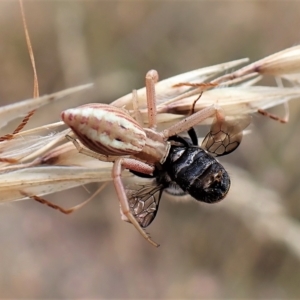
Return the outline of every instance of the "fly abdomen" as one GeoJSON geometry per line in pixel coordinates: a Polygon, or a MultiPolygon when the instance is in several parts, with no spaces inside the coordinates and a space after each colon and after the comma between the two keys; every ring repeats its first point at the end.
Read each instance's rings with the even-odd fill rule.
{"type": "Polygon", "coordinates": [[[199,147],[189,147],[187,148],[174,146],[170,151],[168,159],[165,164],[169,177],[179,185],[182,190],[187,192],[197,200],[209,203],[217,202],[223,199],[226,195],[230,187],[230,179],[228,174],[222,165],[213,157],[199,147]]]}

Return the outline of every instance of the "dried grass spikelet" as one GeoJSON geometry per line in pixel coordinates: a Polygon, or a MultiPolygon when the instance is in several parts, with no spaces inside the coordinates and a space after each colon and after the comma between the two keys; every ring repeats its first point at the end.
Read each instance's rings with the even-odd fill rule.
{"type": "MultiPolygon", "coordinates": [[[[9,139],[5,140],[0,143],[0,150],[1,154],[0,161],[0,202],[4,202],[25,199],[24,194],[33,195],[43,195],[71,188],[75,186],[97,181],[106,180],[110,175],[110,165],[79,154],[72,144],[66,143],[65,136],[70,130],[65,130],[62,126],[64,122],[59,122],[46,125],[16,134],[13,139],[9,139]]],[[[12,105],[5,106],[0,109],[0,113],[3,117],[1,121],[3,125],[12,120],[12,116],[18,117],[24,115],[29,111],[73,93],[90,87],[92,85],[83,85],[56,93],[38,98],[26,100],[12,105]]]]}
{"type": "MultiPolygon", "coordinates": [[[[284,104],[293,99],[299,98],[300,68],[300,56],[299,45],[269,56],[231,73],[229,70],[247,61],[247,58],[185,73],[161,81],[156,84],[158,114],[158,124],[173,122],[183,117],[191,112],[191,107],[204,87],[196,84],[207,82],[215,83],[217,87],[209,87],[195,106],[195,111],[214,104],[221,106],[224,110],[227,117],[236,118],[255,113],[260,109],[266,109],[277,105],[284,104]],[[273,87],[256,85],[265,74],[288,81],[295,87],[273,87]],[[179,84],[188,82],[190,85],[179,84]]],[[[92,182],[104,182],[111,179],[111,164],[99,161],[78,153],[73,144],[66,141],[65,135],[71,131],[65,128],[61,121],[18,133],[11,139],[0,142],[0,202],[4,202],[28,199],[25,195],[45,195],[92,182]]],[[[233,185],[230,199],[224,205],[228,211],[243,221],[254,234],[260,234],[260,238],[267,238],[285,243],[290,250],[300,259],[300,247],[296,237],[300,231],[299,225],[288,217],[280,201],[276,195],[266,196],[265,192],[251,186],[251,182],[245,174],[241,174],[236,170],[231,173],[239,175],[233,177],[233,185]],[[240,189],[253,190],[249,194],[255,199],[264,199],[264,211],[261,206],[257,207],[253,204],[253,199],[249,199],[245,196],[243,202],[240,196],[240,189]],[[267,197],[271,200],[266,204],[267,197]]],[[[89,86],[85,85],[63,91],[50,95],[24,101],[0,108],[0,124],[2,128],[10,121],[23,115],[32,110],[89,86]]],[[[124,107],[133,113],[131,93],[111,103],[116,106],[124,107]]],[[[142,113],[144,122],[147,122],[145,88],[138,90],[139,107],[142,113]]],[[[127,172],[123,172],[122,176],[132,176],[127,172]]]]}
{"type": "MultiPolygon", "coordinates": [[[[198,83],[210,82],[216,84],[216,87],[209,87],[195,106],[196,111],[208,106],[216,104],[223,108],[227,117],[236,118],[254,113],[261,109],[266,109],[299,97],[300,87],[293,82],[296,87],[273,87],[256,85],[258,80],[266,73],[284,78],[289,74],[297,75],[299,71],[299,64],[300,54],[297,46],[272,55],[233,72],[229,73],[232,68],[248,61],[247,59],[238,60],[196,70],[175,76],[156,83],[158,118],[159,124],[176,121],[190,113],[192,105],[203,89],[198,83]],[[264,70],[261,75],[260,70],[264,70]]],[[[73,145],[63,137],[71,130],[65,130],[62,121],[22,132],[15,135],[13,139],[0,142],[0,202],[20,200],[25,198],[24,193],[28,195],[44,195],[92,182],[106,181],[111,179],[111,165],[77,153],[73,145]]],[[[0,108],[2,127],[11,120],[25,114],[30,110],[40,107],[61,97],[88,87],[82,86],[50,95],[24,101],[0,108]]],[[[145,87],[137,91],[140,109],[145,123],[147,123],[145,87]]],[[[113,102],[112,105],[125,108],[132,112],[132,95],[131,93],[113,102]]],[[[129,176],[129,172],[124,172],[124,176],[129,176]]]]}
{"type": "MultiPolygon", "coordinates": [[[[193,104],[198,97],[200,92],[205,89],[202,87],[183,85],[179,83],[202,84],[209,81],[210,83],[218,85],[215,87],[209,87],[197,102],[195,108],[195,112],[213,104],[220,106],[224,109],[226,116],[235,118],[245,114],[250,114],[255,113],[262,109],[264,110],[287,102],[293,99],[299,98],[300,93],[300,46],[296,46],[284,50],[245,66],[233,72],[217,77],[222,71],[226,72],[231,68],[247,61],[247,59],[243,59],[193,71],[172,77],[161,81],[156,84],[156,88],[158,92],[157,102],[159,114],[158,121],[163,122],[175,121],[182,118],[191,112],[191,108],[193,104]],[[294,86],[290,88],[282,87],[260,86],[256,84],[266,75],[273,76],[276,81],[279,79],[286,79],[294,86]]],[[[138,90],[138,97],[142,113],[145,120],[147,115],[146,108],[146,99],[145,88],[138,90]]],[[[123,106],[132,111],[131,93],[113,102],[112,105],[123,106]]]]}

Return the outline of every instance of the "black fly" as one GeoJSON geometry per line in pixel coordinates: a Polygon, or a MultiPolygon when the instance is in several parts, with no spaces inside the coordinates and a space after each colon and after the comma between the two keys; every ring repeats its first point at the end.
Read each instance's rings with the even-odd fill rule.
{"type": "Polygon", "coordinates": [[[154,171],[153,176],[132,172],[137,176],[149,178],[155,178],[151,183],[135,185],[126,189],[127,196],[132,214],[143,228],[149,226],[156,216],[163,191],[172,195],[178,196],[189,195],[199,201],[209,203],[215,203],[224,199],[228,192],[231,184],[229,175],[225,169],[214,156],[220,156],[228,154],[235,150],[240,144],[243,134],[243,129],[249,125],[250,121],[250,117],[245,117],[242,119],[237,119],[233,121],[225,121],[221,123],[215,120],[209,132],[204,139],[200,147],[198,144],[198,138],[194,129],[192,127],[188,132],[188,137],[174,136],[169,139],[172,145],[166,161],[162,164],[157,164],[154,171]]]}

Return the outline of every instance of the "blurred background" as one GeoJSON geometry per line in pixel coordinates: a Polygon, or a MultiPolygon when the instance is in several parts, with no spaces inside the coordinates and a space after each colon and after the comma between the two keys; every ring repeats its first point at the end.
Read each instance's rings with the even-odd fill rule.
{"type": "MultiPolygon", "coordinates": [[[[300,235],[299,224],[300,212],[299,157],[300,103],[294,100],[290,104],[291,112],[289,124],[284,125],[261,116],[255,116],[251,133],[245,137],[241,146],[231,155],[222,159],[232,177],[232,188],[227,198],[222,203],[212,206],[199,203],[193,200],[175,201],[167,197],[163,197],[157,218],[148,230],[161,247],[156,249],[146,243],[132,226],[120,220],[118,202],[113,188],[108,188],[91,203],[72,215],[67,216],[32,201],[4,204],[0,208],[0,298],[97,298],[110,299],[173,298],[182,299],[245,298],[300,298],[300,235]]],[[[252,61],[300,43],[300,1],[129,1],[23,1],[36,61],[41,95],[84,83],[95,82],[93,90],[43,108],[36,113],[27,128],[59,120],[60,111],[68,107],[91,102],[108,103],[144,85],[144,76],[149,69],[157,69],[161,79],[191,70],[249,56],[252,61]]],[[[0,1],[0,104],[3,105],[32,97],[33,74],[26,45],[18,1],[0,1]]],[[[89,195],[83,187],[46,197],[68,208],[86,199],[89,195]]],[[[8,133],[18,122],[7,127],[2,133],[8,133]]],[[[99,185],[93,184],[87,187],[92,193],[99,185]]],[[[283,107],[273,111],[283,116],[283,107]]],[[[269,84],[276,84],[270,79],[269,84]]]]}

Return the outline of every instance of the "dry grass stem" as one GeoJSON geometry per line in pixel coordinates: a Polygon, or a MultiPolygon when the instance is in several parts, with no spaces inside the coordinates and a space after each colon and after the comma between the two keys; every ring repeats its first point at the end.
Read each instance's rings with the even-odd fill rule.
{"type": "MultiPolygon", "coordinates": [[[[293,72],[297,73],[300,54],[299,47],[293,47],[267,57],[231,73],[227,71],[249,60],[242,59],[196,70],[175,76],[158,82],[156,87],[158,102],[158,120],[160,124],[167,123],[182,118],[191,112],[191,108],[200,90],[206,89],[198,85],[208,82],[218,84],[215,88],[207,84],[207,88],[195,106],[195,112],[205,107],[216,104],[222,107],[227,117],[236,118],[255,113],[260,109],[264,110],[289,101],[298,98],[300,93],[300,87],[277,87],[253,85],[261,75],[266,73],[282,77],[293,72]],[[184,83],[195,84],[197,87],[185,85],[184,83]],[[224,75],[219,75],[223,72],[229,73],[224,75]],[[231,86],[234,82],[236,86],[231,86]]],[[[62,123],[58,122],[19,133],[11,140],[0,142],[1,159],[1,172],[7,176],[12,169],[18,182],[18,174],[24,174],[26,168],[43,166],[43,172],[51,174],[50,184],[60,180],[60,172],[52,172],[53,165],[63,165],[70,168],[70,173],[77,174],[78,181],[77,186],[82,184],[82,173],[71,169],[80,167],[84,168],[91,159],[83,155],[77,155],[73,146],[63,138],[70,130],[63,130],[62,123]]],[[[2,127],[11,120],[24,115],[29,111],[91,86],[92,85],[83,85],[46,96],[22,101],[11,105],[5,106],[0,109],[1,123],[2,127]]],[[[137,90],[140,111],[144,122],[147,123],[146,110],[146,101],[145,88],[137,90]]],[[[132,93],[113,101],[112,105],[125,108],[132,112],[132,93]]],[[[15,197],[9,196],[7,201],[23,199],[23,195],[14,192],[15,197]]],[[[24,188],[31,185],[31,180],[24,178],[22,182],[24,188]]],[[[103,180],[105,178],[99,178],[100,169],[94,179],[90,178],[90,182],[103,180]]],[[[42,193],[45,194],[56,191],[55,187],[42,193]]],[[[107,172],[107,180],[110,180],[110,176],[107,172]]],[[[7,192],[11,187],[7,185],[7,192]]],[[[76,179],[76,174],[71,176],[76,179]]],[[[5,201],[3,196],[1,201],[5,201]]]]}
{"type": "MultiPolygon", "coordinates": [[[[298,98],[300,94],[300,47],[296,46],[269,56],[230,73],[232,68],[248,61],[247,58],[196,70],[175,76],[158,82],[156,86],[159,124],[164,125],[182,118],[191,113],[191,108],[201,91],[205,91],[195,106],[195,112],[212,105],[217,105],[224,109],[226,117],[236,119],[251,115],[298,98]],[[288,86],[260,86],[257,82],[266,75],[274,77],[274,84],[278,78],[288,81],[288,86]],[[214,83],[209,85],[203,83],[214,83]]],[[[0,202],[5,202],[26,199],[26,195],[35,195],[40,196],[60,191],[93,182],[103,182],[111,180],[111,165],[91,158],[78,153],[73,144],[67,141],[64,137],[70,130],[63,127],[61,121],[18,133],[10,140],[5,140],[0,143],[0,202]]],[[[231,201],[226,201],[224,207],[248,224],[250,229],[263,236],[268,233],[269,238],[285,243],[300,258],[300,246],[293,242],[293,238],[286,238],[300,232],[299,226],[292,220],[288,219],[285,212],[279,203],[275,209],[270,208],[274,204],[268,203],[268,210],[262,210],[262,206],[254,206],[252,199],[248,199],[246,195],[240,196],[238,191],[242,185],[248,184],[247,190],[258,188],[241,179],[245,175],[234,179],[236,188],[231,191],[231,201]],[[256,225],[265,230],[253,230],[256,225]],[[267,217],[272,213],[272,218],[267,217]]],[[[87,88],[92,85],[83,85],[39,98],[26,100],[0,108],[0,124],[2,128],[11,120],[25,115],[32,110],[87,88]]],[[[147,123],[146,99],[145,87],[137,91],[139,103],[139,109],[144,122],[147,123]]],[[[111,105],[124,107],[133,114],[132,99],[132,93],[113,101],[111,105]]],[[[124,176],[131,176],[128,172],[124,172],[124,176]]],[[[259,198],[267,198],[263,193],[259,198]]]]}

